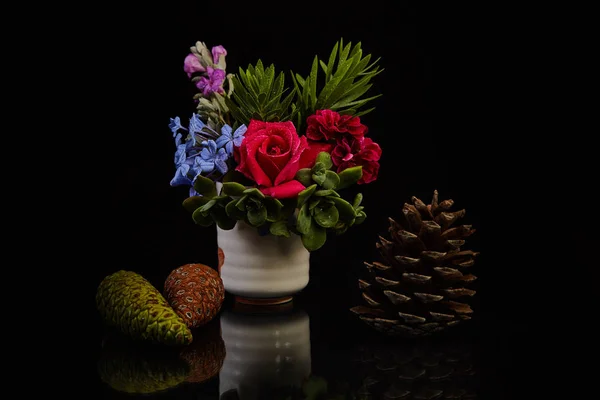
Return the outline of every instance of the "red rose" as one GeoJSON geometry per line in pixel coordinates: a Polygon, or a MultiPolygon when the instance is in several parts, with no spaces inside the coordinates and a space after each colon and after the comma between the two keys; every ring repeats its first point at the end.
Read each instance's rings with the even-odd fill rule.
{"type": "Polygon", "coordinates": [[[363,137],[368,131],[367,127],[360,122],[360,118],[347,115],[342,116],[337,112],[330,110],[317,110],[316,113],[307,118],[307,130],[306,135],[308,139],[318,141],[327,141],[332,139],[336,139],[346,133],[358,138],[363,137]]]}
{"type": "Polygon", "coordinates": [[[300,159],[307,146],[307,141],[305,137],[299,137],[292,122],[266,122],[251,120],[242,143],[239,149],[239,164],[236,169],[250,179],[256,182],[262,192],[266,195],[281,199],[294,197],[305,188],[300,182],[294,179],[296,173],[300,167],[300,159]]]}
{"type": "Polygon", "coordinates": [[[379,168],[379,161],[382,152],[380,146],[369,138],[364,137],[360,138],[356,138],[351,136],[346,136],[337,140],[337,144],[332,153],[332,159],[333,163],[337,168],[338,173],[348,168],[356,166],[362,166],[362,178],[356,183],[361,184],[369,183],[377,179],[379,168]]]}

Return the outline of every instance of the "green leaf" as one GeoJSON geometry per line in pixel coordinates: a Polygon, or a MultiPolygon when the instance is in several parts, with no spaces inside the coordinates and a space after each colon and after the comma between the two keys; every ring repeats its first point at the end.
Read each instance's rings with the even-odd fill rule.
{"type": "Polygon", "coordinates": [[[267,210],[264,206],[257,209],[253,209],[248,211],[247,215],[248,219],[248,221],[252,226],[256,227],[260,226],[266,222],[267,218],[267,210]]]}
{"type": "Polygon", "coordinates": [[[350,41],[347,45],[342,48],[341,46],[340,49],[340,54],[338,63],[338,67],[343,64],[346,60],[350,51],[351,46],[351,42],[350,41]]]}
{"type": "Polygon", "coordinates": [[[326,179],[326,174],[323,172],[315,174],[312,175],[312,180],[321,186],[323,185],[326,179]]]}
{"type": "Polygon", "coordinates": [[[308,208],[308,204],[304,204],[301,208],[298,215],[297,220],[296,228],[301,234],[305,234],[309,232],[312,224],[312,217],[308,208]]]}
{"type": "Polygon", "coordinates": [[[268,196],[264,199],[264,203],[267,210],[267,221],[272,222],[277,221],[281,216],[281,212],[283,205],[278,199],[268,196]]]}
{"type": "Polygon", "coordinates": [[[309,231],[301,236],[302,243],[308,251],[314,251],[318,249],[323,246],[326,241],[326,229],[316,224],[311,224],[309,231]]]}
{"type": "Polygon", "coordinates": [[[340,179],[338,175],[333,171],[329,170],[325,172],[325,180],[322,185],[324,189],[334,189],[339,185],[340,181],[340,179]]]}
{"type": "Polygon", "coordinates": [[[297,171],[295,178],[306,187],[310,186],[312,183],[312,174],[311,169],[307,168],[303,168],[297,171]]]}
{"type": "Polygon", "coordinates": [[[309,201],[309,210],[312,211],[316,206],[320,204],[323,199],[324,198],[314,198],[309,201]]]}
{"type": "Polygon", "coordinates": [[[280,98],[284,91],[285,74],[282,72],[280,72],[274,82],[274,84],[272,88],[270,97],[273,99],[277,99],[278,100],[280,98]]]}
{"type": "Polygon", "coordinates": [[[318,154],[316,158],[316,163],[322,163],[325,169],[328,170],[332,168],[333,164],[331,159],[331,155],[327,152],[323,151],[318,154]]]}
{"type": "Polygon", "coordinates": [[[327,65],[321,60],[319,60],[320,65],[324,73],[327,74],[327,65]]]}
{"type": "Polygon", "coordinates": [[[211,198],[217,195],[217,191],[216,187],[215,182],[208,178],[201,175],[197,175],[194,185],[194,189],[200,194],[206,197],[211,198]]]}
{"type": "Polygon", "coordinates": [[[358,116],[357,117],[365,115],[375,110],[375,107],[368,109],[354,114],[354,116],[358,116]]]}
{"type": "Polygon", "coordinates": [[[344,170],[339,173],[340,182],[337,189],[342,189],[350,186],[356,183],[362,176],[362,166],[354,166],[356,167],[351,167],[344,170]]]}
{"type": "Polygon", "coordinates": [[[311,171],[313,174],[317,174],[324,173],[327,169],[323,163],[321,162],[315,162],[315,165],[312,167],[311,171]]]}
{"type": "Polygon", "coordinates": [[[244,195],[237,201],[236,206],[240,211],[246,211],[246,207],[245,203],[246,201],[249,197],[248,195],[244,195]]]}
{"type": "Polygon", "coordinates": [[[235,182],[224,182],[223,185],[222,189],[224,194],[231,196],[241,196],[243,195],[246,188],[245,186],[239,183],[235,182]]]}
{"type": "Polygon", "coordinates": [[[204,215],[209,215],[210,211],[211,208],[217,204],[217,201],[213,199],[211,199],[204,205],[197,210],[198,211],[204,215]]]}
{"type": "Polygon", "coordinates": [[[363,198],[363,196],[361,193],[357,193],[354,199],[353,203],[353,207],[355,210],[359,207],[362,202],[363,198]]]}
{"type": "Polygon", "coordinates": [[[359,108],[368,102],[373,100],[382,96],[382,94],[380,94],[367,98],[358,100],[348,103],[344,105],[344,108],[348,107],[352,107],[357,109],[359,108]]]}
{"type": "Polygon", "coordinates": [[[335,226],[339,219],[339,212],[336,207],[329,207],[324,209],[316,208],[313,214],[313,217],[316,223],[325,228],[331,228],[335,226]]]}
{"type": "Polygon", "coordinates": [[[350,67],[350,63],[345,63],[342,67],[338,69],[330,81],[326,83],[325,87],[322,90],[317,100],[317,108],[323,107],[321,106],[326,103],[326,101],[329,96],[335,89],[342,80],[343,80],[344,76],[350,67]]]}
{"type": "Polygon", "coordinates": [[[226,209],[221,206],[217,207],[214,207],[210,215],[216,223],[219,228],[225,230],[231,230],[236,224],[237,220],[229,217],[228,216],[225,210],[226,209]]]}
{"type": "Polygon", "coordinates": [[[213,220],[210,216],[211,215],[205,215],[201,212],[201,208],[198,208],[197,210],[193,212],[192,217],[195,223],[204,227],[207,227],[212,225],[214,221],[213,220]]]}
{"type": "Polygon", "coordinates": [[[326,73],[325,82],[329,81],[333,72],[333,69],[334,65],[337,55],[339,43],[340,42],[336,43],[331,53],[328,61],[326,73]]]}
{"type": "Polygon", "coordinates": [[[269,230],[271,234],[277,236],[290,237],[290,232],[288,228],[287,227],[286,221],[277,221],[273,223],[272,223],[269,229],[269,230]]]}
{"type": "Polygon", "coordinates": [[[197,209],[205,204],[210,200],[205,197],[199,196],[193,196],[186,198],[183,202],[183,206],[188,212],[192,213],[197,209]]]}
{"type": "Polygon", "coordinates": [[[225,209],[226,213],[228,216],[237,220],[242,220],[246,217],[246,213],[238,208],[236,205],[238,201],[236,200],[232,200],[226,205],[225,209]]]}
{"type": "Polygon", "coordinates": [[[319,60],[317,55],[314,58],[310,75],[310,86],[309,88],[310,108],[314,110],[316,103],[316,98],[317,100],[316,93],[317,79],[319,60]]]}
{"type": "Polygon", "coordinates": [[[361,85],[356,83],[350,90],[344,90],[342,95],[340,96],[339,100],[332,94],[330,101],[335,103],[331,105],[332,109],[342,108],[348,106],[346,105],[358,98],[368,91],[372,86],[372,84],[361,85]]]}
{"type": "Polygon", "coordinates": [[[297,206],[298,208],[302,207],[309,198],[315,193],[317,186],[318,185],[314,184],[310,186],[309,186],[298,194],[297,201],[297,206]]]}
{"type": "Polygon", "coordinates": [[[340,235],[344,233],[348,230],[349,226],[346,224],[342,223],[338,223],[334,229],[335,229],[335,231],[336,235],[340,235]]]}
{"type": "Polygon", "coordinates": [[[328,196],[332,194],[334,190],[328,189],[324,190],[321,190],[315,191],[314,195],[320,197],[328,196]]]}
{"type": "Polygon", "coordinates": [[[355,224],[361,224],[366,218],[366,213],[363,211],[361,211],[357,213],[357,218],[356,216],[355,224]]]}
{"type": "Polygon", "coordinates": [[[341,197],[335,190],[331,190],[331,194],[327,197],[341,197]]]}
{"type": "Polygon", "coordinates": [[[335,197],[328,197],[335,202],[335,205],[339,212],[339,216],[342,220],[346,221],[355,218],[356,214],[354,209],[350,203],[345,200],[341,198],[335,197]]]}
{"type": "Polygon", "coordinates": [[[265,198],[265,196],[259,189],[255,188],[248,188],[243,191],[243,193],[249,196],[253,197],[257,197],[263,199],[265,198]]]}

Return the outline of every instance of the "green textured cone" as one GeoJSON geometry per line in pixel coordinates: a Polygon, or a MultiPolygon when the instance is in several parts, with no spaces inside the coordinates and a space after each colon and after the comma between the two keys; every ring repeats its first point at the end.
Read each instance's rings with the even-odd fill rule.
{"type": "Polygon", "coordinates": [[[131,394],[148,394],[160,392],[173,388],[183,383],[190,373],[190,367],[185,361],[178,357],[178,352],[165,347],[143,348],[132,343],[128,343],[122,340],[112,338],[105,342],[98,364],[98,373],[101,380],[115,390],[131,394]]]}
{"type": "Polygon", "coordinates": [[[115,327],[125,334],[136,339],[169,345],[185,345],[191,343],[193,339],[191,332],[182,319],[177,315],[157,289],[152,286],[145,278],[134,272],[122,270],[106,277],[99,285],[96,296],[97,307],[106,324],[115,327]]]}

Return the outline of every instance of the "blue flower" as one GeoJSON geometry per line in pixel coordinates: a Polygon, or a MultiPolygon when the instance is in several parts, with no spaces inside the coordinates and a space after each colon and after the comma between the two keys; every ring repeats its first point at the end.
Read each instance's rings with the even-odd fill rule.
{"type": "Polygon", "coordinates": [[[174,136],[178,133],[176,132],[181,129],[186,130],[181,124],[180,118],[178,116],[174,118],[170,118],[170,120],[169,127],[173,133],[173,137],[174,136]]]}
{"type": "Polygon", "coordinates": [[[217,139],[216,143],[218,148],[222,148],[224,145],[228,155],[233,154],[233,150],[234,146],[239,147],[244,139],[244,135],[247,130],[246,125],[242,125],[236,129],[236,131],[232,133],[232,127],[226,124],[221,129],[221,136],[217,139]]]}
{"type": "Polygon", "coordinates": [[[184,164],[187,158],[187,152],[186,154],[187,148],[187,144],[181,144],[177,146],[177,149],[175,153],[174,160],[176,167],[178,167],[183,164],[184,164]]]}
{"type": "Polygon", "coordinates": [[[194,145],[196,145],[196,133],[201,133],[202,130],[206,125],[200,118],[198,114],[194,113],[189,122],[189,130],[193,146],[194,145]]]}
{"type": "Polygon", "coordinates": [[[211,173],[215,168],[222,174],[226,174],[228,167],[225,161],[228,159],[228,155],[223,148],[218,149],[214,140],[209,140],[202,143],[205,146],[202,150],[199,157],[196,157],[195,162],[200,171],[204,173],[211,173]]]}
{"type": "Polygon", "coordinates": [[[188,185],[192,185],[192,181],[187,175],[190,169],[190,165],[184,163],[179,165],[176,171],[175,175],[170,182],[170,186],[188,185]]]}

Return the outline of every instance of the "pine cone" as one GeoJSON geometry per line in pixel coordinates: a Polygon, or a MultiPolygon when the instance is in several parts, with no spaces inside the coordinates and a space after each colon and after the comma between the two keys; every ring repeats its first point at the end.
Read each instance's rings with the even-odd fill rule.
{"type": "Polygon", "coordinates": [[[473,266],[478,253],[470,250],[461,250],[467,237],[476,231],[469,225],[452,226],[458,219],[464,217],[465,210],[450,212],[453,200],[445,200],[438,203],[438,192],[434,191],[432,203],[427,205],[416,197],[412,197],[413,206],[405,203],[402,210],[403,218],[401,224],[390,218],[390,240],[382,237],[377,245],[384,262],[366,263],[366,278],[359,280],[359,287],[367,306],[357,306],[350,309],[365,322],[380,331],[393,335],[419,336],[432,334],[471,318],[472,309],[465,301],[474,295],[475,291],[467,287],[477,278],[466,271],[473,266]]]}

